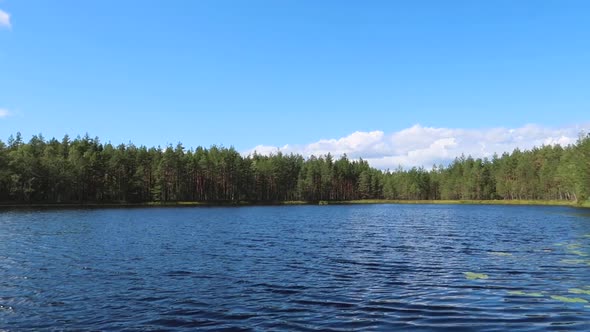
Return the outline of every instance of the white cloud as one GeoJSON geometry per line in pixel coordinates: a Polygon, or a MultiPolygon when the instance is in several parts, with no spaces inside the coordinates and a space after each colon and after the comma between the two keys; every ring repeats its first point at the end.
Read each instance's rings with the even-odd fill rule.
{"type": "Polygon", "coordinates": [[[11,22],[11,18],[10,14],[0,9],[0,27],[5,27],[10,28],[12,27],[11,22]]]}
{"type": "Polygon", "coordinates": [[[516,128],[497,128],[475,129],[425,127],[417,124],[409,128],[387,134],[382,131],[362,132],[355,132],[345,137],[334,139],[324,139],[305,145],[287,145],[280,147],[260,145],[243,153],[246,155],[255,152],[266,155],[279,152],[300,154],[304,156],[328,154],[328,152],[337,157],[345,153],[351,158],[357,158],[361,157],[366,160],[374,167],[382,169],[393,169],[399,166],[406,167],[423,166],[428,168],[435,164],[446,164],[462,154],[469,155],[477,158],[492,157],[494,153],[512,152],[515,148],[528,149],[538,146],[559,144],[565,146],[576,142],[580,133],[590,131],[590,124],[558,128],[545,127],[531,124],[516,128]]]}
{"type": "Polygon", "coordinates": [[[4,109],[0,108],[0,118],[3,118],[8,116],[12,114],[6,109],[4,109]]]}

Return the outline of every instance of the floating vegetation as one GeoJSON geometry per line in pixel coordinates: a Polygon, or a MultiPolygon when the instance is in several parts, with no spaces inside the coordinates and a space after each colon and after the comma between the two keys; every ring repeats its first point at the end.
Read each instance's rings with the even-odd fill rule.
{"type": "Polygon", "coordinates": [[[575,294],[579,294],[590,295],[590,289],[585,289],[575,288],[571,288],[573,289],[569,289],[569,293],[575,294]]]}
{"type": "Polygon", "coordinates": [[[464,272],[465,277],[470,280],[487,279],[488,279],[488,275],[481,273],[468,272],[464,272]]]}
{"type": "Polygon", "coordinates": [[[513,256],[513,254],[506,252],[493,251],[488,253],[491,255],[498,256],[508,257],[509,256],[513,256]]]}
{"type": "Polygon", "coordinates": [[[583,246],[580,244],[570,244],[565,247],[568,249],[575,249],[580,248],[583,246]]]}
{"type": "Polygon", "coordinates": [[[536,292],[527,293],[522,291],[509,291],[508,294],[510,295],[519,296],[538,297],[543,297],[544,295],[542,293],[536,292]]]}
{"type": "Polygon", "coordinates": [[[511,295],[518,295],[522,296],[526,295],[526,293],[522,291],[509,291],[508,294],[511,295]]]}
{"type": "Polygon", "coordinates": [[[556,243],[553,245],[558,246],[563,246],[566,244],[564,243],[556,243]]]}
{"type": "Polygon", "coordinates": [[[574,298],[561,296],[553,295],[552,294],[551,298],[558,301],[569,303],[588,303],[588,301],[584,299],[580,298],[574,298]]]}
{"type": "Polygon", "coordinates": [[[563,259],[559,261],[560,263],[569,264],[582,264],[588,261],[584,260],[585,259],[563,259]]]}
{"type": "Polygon", "coordinates": [[[588,256],[588,254],[583,252],[579,250],[570,250],[572,251],[568,251],[572,254],[574,254],[580,256],[588,256]]]}

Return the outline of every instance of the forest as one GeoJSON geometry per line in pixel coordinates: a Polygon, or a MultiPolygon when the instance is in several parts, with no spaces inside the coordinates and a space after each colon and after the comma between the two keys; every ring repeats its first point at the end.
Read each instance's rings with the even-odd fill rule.
{"type": "Polygon", "coordinates": [[[220,202],[337,201],[366,199],[419,200],[562,200],[582,202],[590,198],[590,135],[580,137],[576,144],[566,146],[548,145],[525,151],[517,149],[513,152],[482,159],[463,155],[447,165],[436,165],[430,169],[414,167],[410,169],[380,170],[373,168],[364,160],[351,160],[346,155],[336,158],[330,155],[305,157],[298,155],[277,153],[269,156],[257,154],[243,156],[233,148],[214,146],[207,148],[186,149],[182,144],[159,147],[136,146],[132,144],[113,145],[88,136],[72,139],[66,135],[61,141],[54,138],[47,140],[41,135],[35,135],[26,143],[18,132],[4,143],[0,140],[0,202],[4,204],[62,203],[130,203],[190,201],[195,202],[220,202]]]}

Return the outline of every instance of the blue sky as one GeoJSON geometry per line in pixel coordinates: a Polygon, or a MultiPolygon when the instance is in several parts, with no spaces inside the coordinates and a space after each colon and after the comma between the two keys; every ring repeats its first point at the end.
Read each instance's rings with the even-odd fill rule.
{"type": "MultiPolygon", "coordinates": [[[[382,132],[386,143],[413,128],[449,129],[448,134],[424,141],[421,148],[431,148],[436,141],[454,139],[456,151],[471,151],[462,132],[488,132],[501,128],[518,131],[537,126],[536,136],[494,149],[508,149],[515,145],[529,146],[541,142],[570,142],[590,121],[590,1],[165,1],[73,1],[0,0],[0,32],[0,139],[20,130],[26,138],[41,132],[47,137],[89,133],[106,141],[158,145],[182,141],[185,146],[233,145],[241,151],[286,147],[285,151],[299,152],[320,141],[336,142],[353,137],[347,152],[361,156],[369,150],[357,149],[372,132],[382,132]]],[[[427,134],[418,130],[414,141],[423,141],[427,134]]],[[[380,157],[392,157],[389,150],[380,157]]]]}

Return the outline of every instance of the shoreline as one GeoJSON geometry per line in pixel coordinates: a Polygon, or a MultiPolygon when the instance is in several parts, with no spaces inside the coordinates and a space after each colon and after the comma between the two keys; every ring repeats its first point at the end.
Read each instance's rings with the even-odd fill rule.
{"type": "Polygon", "coordinates": [[[369,199],[365,200],[356,200],[340,202],[329,202],[329,204],[424,204],[447,205],[494,205],[539,206],[565,206],[581,208],[590,208],[590,202],[580,203],[573,201],[549,200],[385,200],[387,199],[379,200],[374,200],[369,199]]]}
{"type": "Polygon", "coordinates": [[[172,202],[116,203],[34,203],[30,204],[22,203],[0,203],[0,210],[53,209],[95,209],[128,208],[165,207],[237,207],[260,206],[285,206],[308,205],[361,205],[380,204],[405,205],[409,204],[440,205],[495,205],[518,206],[561,206],[577,208],[590,208],[590,202],[579,203],[571,201],[547,200],[398,200],[376,199],[366,199],[364,200],[336,201],[321,201],[317,202],[309,201],[275,201],[253,202],[248,201],[230,202],[200,202],[196,201],[178,202],[172,202]]]}

